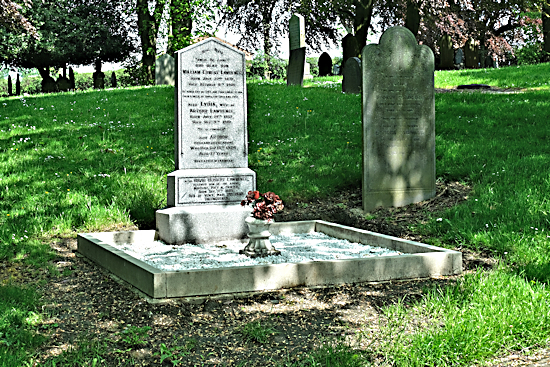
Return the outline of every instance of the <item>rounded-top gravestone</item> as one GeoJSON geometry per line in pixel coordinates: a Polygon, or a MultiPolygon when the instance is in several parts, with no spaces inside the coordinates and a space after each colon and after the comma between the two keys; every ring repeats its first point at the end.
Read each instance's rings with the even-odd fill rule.
{"type": "Polygon", "coordinates": [[[351,57],[359,57],[361,53],[361,51],[359,47],[359,44],[355,36],[348,34],[342,39],[343,57],[342,61],[342,65],[345,69],[345,62],[351,57]]]}
{"type": "Polygon", "coordinates": [[[346,61],[343,74],[342,89],[343,93],[352,93],[357,94],[361,93],[362,87],[362,79],[361,60],[356,57],[351,57],[346,61]]]}
{"type": "Polygon", "coordinates": [[[328,53],[324,52],[320,55],[318,62],[319,72],[319,76],[326,76],[331,75],[332,71],[332,59],[328,53]]]}
{"type": "Polygon", "coordinates": [[[450,35],[446,34],[442,36],[439,44],[440,50],[440,69],[448,70],[454,68],[453,56],[454,56],[452,40],[450,35]]]}

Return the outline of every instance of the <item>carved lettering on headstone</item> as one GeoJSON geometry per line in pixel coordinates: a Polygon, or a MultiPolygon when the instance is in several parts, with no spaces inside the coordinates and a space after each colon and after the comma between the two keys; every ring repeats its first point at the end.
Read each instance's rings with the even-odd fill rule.
{"type": "Polygon", "coordinates": [[[304,47],[306,47],[305,40],[305,26],[304,17],[298,14],[294,14],[291,18],[289,22],[289,49],[290,51],[304,47]]]}

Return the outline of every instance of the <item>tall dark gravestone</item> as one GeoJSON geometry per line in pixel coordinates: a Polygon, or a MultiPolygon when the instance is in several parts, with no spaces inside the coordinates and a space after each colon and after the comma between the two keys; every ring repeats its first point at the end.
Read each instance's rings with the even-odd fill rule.
{"type": "Polygon", "coordinates": [[[18,72],[16,82],[16,94],[17,96],[21,95],[21,87],[20,76],[18,72]]]}
{"type": "Polygon", "coordinates": [[[320,56],[318,61],[319,75],[320,76],[328,76],[332,74],[332,59],[328,53],[327,52],[323,52],[320,56]]]}
{"type": "Polygon", "coordinates": [[[440,69],[447,70],[454,69],[454,53],[452,41],[451,36],[446,34],[442,36],[439,43],[440,51],[440,69]]]}
{"type": "Polygon", "coordinates": [[[477,46],[475,40],[471,39],[469,39],[466,44],[465,47],[465,68],[478,68],[479,66],[479,51],[477,46]]]}
{"type": "Polygon", "coordinates": [[[406,27],[392,27],[384,32],[378,45],[373,44],[365,46],[362,53],[363,83],[362,105],[363,115],[363,209],[368,212],[379,206],[403,206],[435,196],[435,128],[434,55],[428,46],[418,44],[413,34],[406,27]]]}
{"type": "Polygon", "coordinates": [[[342,74],[345,67],[346,61],[351,57],[359,57],[361,53],[358,42],[355,36],[351,34],[347,34],[342,40],[343,57],[342,62],[342,67],[340,73],[342,74]]]}
{"type": "Polygon", "coordinates": [[[8,96],[12,96],[13,94],[13,88],[11,75],[8,75],[8,96]]]}
{"type": "Polygon", "coordinates": [[[305,43],[305,25],[303,16],[294,13],[289,22],[289,47],[290,49],[289,62],[287,70],[287,85],[303,85],[306,52],[305,43]]]}
{"type": "Polygon", "coordinates": [[[249,190],[255,190],[256,173],[248,168],[247,103],[245,54],[212,37],[176,52],[175,125],[175,171],[167,176],[168,208],[156,211],[156,222],[160,238],[167,243],[176,244],[205,242],[244,238],[247,232],[244,219],[250,215],[250,208],[241,206],[241,202],[249,190]]]}
{"type": "Polygon", "coordinates": [[[113,71],[110,78],[111,83],[111,87],[113,88],[117,88],[117,80],[115,72],[113,71]]]}
{"type": "Polygon", "coordinates": [[[361,93],[362,87],[362,75],[361,60],[356,57],[351,57],[346,61],[343,74],[342,87],[342,92],[347,93],[352,93],[357,94],[361,93]]]}
{"type": "Polygon", "coordinates": [[[71,66],[69,69],[69,78],[71,86],[71,90],[75,90],[75,77],[74,72],[71,66]]]}

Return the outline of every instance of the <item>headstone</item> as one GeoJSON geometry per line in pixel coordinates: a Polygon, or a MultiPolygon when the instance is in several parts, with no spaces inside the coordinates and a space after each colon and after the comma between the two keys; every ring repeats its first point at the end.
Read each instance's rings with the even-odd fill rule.
{"type": "Polygon", "coordinates": [[[65,77],[61,76],[59,76],[57,81],[56,83],[58,91],[63,92],[69,91],[71,88],[71,83],[69,79],[65,77]]]}
{"type": "Polygon", "coordinates": [[[463,69],[464,67],[464,53],[462,49],[460,48],[458,49],[457,49],[455,53],[454,60],[455,68],[458,69],[463,69]]]}
{"type": "Polygon", "coordinates": [[[95,61],[95,71],[92,76],[93,78],[93,88],[96,89],[104,89],[105,87],[105,75],[101,70],[101,59],[100,61],[99,59],[95,61]]]}
{"type": "Polygon", "coordinates": [[[289,51],[306,47],[305,40],[305,26],[304,17],[298,14],[294,14],[290,19],[289,24],[289,51]]]}
{"type": "Polygon", "coordinates": [[[8,75],[8,96],[12,96],[13,95],[13,91],[12,80],[11,75],[8,75]]]}
{"type": "Polygon", "coordinates": [[[440,69],[446,70],[454,68],[453,56],[454,56],[452,40],[450,35],[447,34],[442,36],[439,44],[440,50],[440,69]]]}
{"type": "Polygon", "coordinates": [[[365,47],[362,54],[363,82],[363,210],[368,211],[380,206],[402,206],[427,199],[435,195],[435,110],[434,87],[434,55],[427,45],[418,45],[413,34],[406,27],[392,27],[384,32],[378,45],[372,44],[365,47]]]}
{"type": "Polygon", "coordinates": [[[17,96],[21,95],[21,87],[20,76],[18,72],[16,82],[16,94],[17,96]]]}
{"type": "Polygon", "coordinates": [[[305,47],[301,48],[292,50],[290,54],[289,63],[287,71],[287,86],[292,85],[303,85],[305,64],[305,60],[306,48],[305,47]]]}
{"type": "Polygon", "coordinates": [[[71,86],[71,90],[75,90],[75,77],[74,72],[71,66],[69,69],[69,78],[71,86]]]}
{"type": "Polygon", "coordinates": [[[342,86],[342,92],[347,93],[353,93],[357,94],[361,93],[362,87],[362,77],[361,60],[356,57],[352,57],[347,60],[344,68],[342,86]]]}
{"type": "Polygon", "coordinates": [[[466,44],[465,47],[465,67],[468,68],[478,68],[479,64],[479,54],[478,49],[476,43],[473,39],[469,39],[466,44]]]}
{"type": "Polygon", "coordinates": [[[111,75],[110,82],[111,80],[111,88],[117,88],[117,80],[115,72],[113,71],[111,75]]]}
{"type": "Polygon", "coordinates": [[[340,65],[334,65],[333,68],[333,74],[336,75],[340,75],[340,65]]]}
{"type": "Polygon", "coordinates": [[[320,77],[324,76],[328,76],[332,74],[332,59],[328,53],[327,52],[323,52],[320,56],[318,61],[319,75],[320,77]]]}
{"type": "Polygon", "coordinates": [[[57,84],[55,80],[55,79],[50,76],[46,76],[48,77],[42,79],[41,84],[42,92],[45,93],[49,93],[56,92],[57,90],[57,84]]]}
{"type": "Polygon", "coordinates": [[[311,67],[309,63],[307,62],[305,62],[304,65],[304,74],[303,79],[305,80],[309,79],[313,79],[313,75],[311,75],[311,67]]]}
{"type": "Polygon", "coordinates": [[[495,67],[494,64],[495,63],[494,60],[492,56],[488,54],[485,59],[485,67],[488,68],[493,68],[495,67]]]}
{"type": "Polygon", "coordinates": [[[294,13],[289,22],[289,47],[290,49],[289,62],[287,70],[287,85],[303,85],[304,75],[306,65],[305,56],[306,52],[305,43],[305,25],[303,16],[294,13]]]}
{"type": "Polygon", "coordinates": [[[245,54],[212,37],[174,53],[177,61],[175,96],[175,171],[168,175],[168,208],[156,211],[156,222],[160,239],[171,244],[195,243],[244,238],[247,232],[244,219],[251,214],[250,208],[241,206],[241,202],[249,190],[255,190],[256,174],[248,168],[247,103],[245,54]]]}
{"type": "Polygon", "coordinates": [[[156,60],[155,67],[155,85],[175,85],[175,60],[172,56],[168,54],[164,54],[156,60]]]}
{"type": "Polygon", "coordinates": [[[342,40],[343,56],[342,63],[342,67],[343,65],[345,69],[345,62],[351,57],[359,57],[361,53],[358,42],[356,38],[356,37],[351,34],[347,34],[342,40]]]}

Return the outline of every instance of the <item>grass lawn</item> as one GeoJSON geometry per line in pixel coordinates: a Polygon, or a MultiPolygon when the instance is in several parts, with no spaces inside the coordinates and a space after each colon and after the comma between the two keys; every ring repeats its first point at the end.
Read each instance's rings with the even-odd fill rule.
{"type": "MultiPolygon", "coordinates": [[[[474,92],[436,94],[436,171],[439,180],[457,180],[473,186],[468,201],[433,217],[428,224],[413,230],[430,236],[432,243],[441,246],[487,252],[502,260],[497,269],[465,275],[453,286],[428,291],[420,300],[384,308],[391,323],[381,332],[391,336],[374,351],[352,351],[345,346],[311,351],[310,361],[324,359],[319,353],[344,355],[340,366],[357,365],[357,353],[380,353],[397,365],[470,365],[507,352],[548,346],[550,339],[550,294],[547,286],[550,279],[550,124],[550,64],[490,70],[437,71],[435,87],[446,88],[460,84],[483,83],[505,88],[523,88],[523,93],[497,94],[474,92]],[[435,321],[410,331],[407,327],[419,315],[435,321]]],[[[173,87],[143,87],[137,88],[4,98],[0,99],[0,261],[5,272],[19,263],[63,277],[48,262],[55,256],[48,244],[56,237],[75,237],[78,232],[154,227],[154,211],[166,205],[166,175],[174,169],[173,106],[173,87]]],[[[288,202],[330,196],[336,191],[361,185],[361,96],[342,94],[338,77],[316,79],[304,88],[290,87],[277,82],[252,82],[248,83],[249,165],[257,174],[260,191],[274,191],[288,202]]],[[[31,359],[34,348],[42,342],[39,295],[4,278],[6,283],[0,285],[0,366],[18,366],[31,359]]]]}

